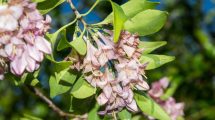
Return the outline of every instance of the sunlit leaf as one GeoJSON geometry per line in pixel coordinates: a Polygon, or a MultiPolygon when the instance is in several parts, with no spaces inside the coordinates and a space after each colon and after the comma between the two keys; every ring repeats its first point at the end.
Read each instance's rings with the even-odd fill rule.
{"type": "Polygon", "coordinates": [[[46,14],[47,13],[59,5],[61,4],[66,0],[50,0],[52,1],[48,0],[44,0],[46,1],[40,2],[37,4],[37,9],[39,10],[41,14],[46,14]]]}
{"type": "Polygon", "coordinates": [[[46,35],[47,37],[54,46],[56,42],[58,36],[61,32],[62,31],[74,24],[76,23],[77,19],[74,19],[74,20],[67,24],[62,27],[55,32],[51,34],[47,33],[46,35]]]}
{"type": "Polygon", "coordinates": [[[146,54],[150,53],[158,48],[162,47],[162,46],[166,45],[167,42],[165,41],[151,42],[140,41],[139,46],[138,47],[142,49],[143,49],[143,50],[142,54],[146,54]]]}
{"type": "Polygon", "coordinates": [[[32,0],[30,1],[38,3],[43,2],[47,0],[32,0]]]}
{"type": "Polygon", "coordinates": [[[98,103],[97,105],[96,103],[94,107],[93,108],[93,109],[90,110],[88,116],[88,118],[86,119],[91,120],[101,120],[99,117],[98,113],[99,107],[98,103]]]}
{"type": "Polygon", "coordinates": [[[66,30],[64,29],[61,33],[61,37],[57,47],[57,51],[60,51],[71,46],[67,40],[66,34],[66,30]]]}
{"type": "Polygon", "coordinates": [[[127,20],[124,25],[124,28],[130,32],[133,33],[137,33],[142,36],[143,36],[147,35],[152,34],[159,31],[164,25],[167,19],[167,12],[156,10],[146,10],[139,13],[132,18],[127,20]]]}
{"type": "Polygon", "coordinates": [[[147,68],[146,66],[146,70],[149,70],[157,68],[165,64],[174,60],[175,58],[175,57],[163,55],[156,55],[152,54],[148,54],[146,55],[142,55],[140,58],[140,62],[143,63],[148,63],[147,68]]]}
{"type": "Polygon", "coordinates": [[[113,2],[111,2],[112,7],[114,16],[113,25],[114,23],[114,41],[115,43],[118,42],[119,37],[121,33],[121,31],[123,27],[124,23],[127,19],[127,17],[121,7],[117,4],[113,2]]]}
{"type": "Polygon", "coordinates": [[[72,87],[61,85],[57,82],[57,81],[55,76],[51,76],[49,80],[50,92],[50,97],[53,98],[58,95],[62,94],[68,91],[70,91],[68,90],[72,87]]]}
{"type": "Polygon", "coordinates": [[[87,50],[87,47],[85,42],[82,37],[83,36],[81,36],[77,38],[71,42],[70,43],[71,46],[81,55],[85,55],[87,50]]]}
{"type": "Polygon", "coordinates": [[[62,61],[58,62],[54,60],[54,59],[49,56],[46,56],[47,59],[52,62],[53,66],[53,71],[55,72],[59,72],[67,68],[71,65],[72,65],[73,62],[71,61],[62,61]]]}
{"type": "Polygon", "coordinates": [[[22,120],[42,120],[42,119],[35,116],[31,115],[25,113],[23,118],[19,119],[22,120]]]}
{"type": "Polygon", "coordinates": [[[143,113],[150,116],[160,120],[171,120],[171,119],[167,113],[155,102],[150,98],[147,96],[136,93],[135,94],[135,99],[137,103],[137,104],[143,113]]]}
{"type": "Polygon", "coordinates": [[[33,79],[30,84],[32,86],[36,86],[39,82],[39,80],[37,79],[33,79]]]}
{"type": "Polygon", "coordinates": [[[131,120],[131,113],[125,109],[124,109],[118,113],[119,118],[122,120],[131,120]]]}
{"type": "Polygon", "coordinates": [[[91,86],[91,85],[87,83],[85,79],[82,77],[84,76],[80,77],[74,85],[72,89],[71,93],[75,98],[82,99],[92,96],[94,93],[95,95],[96,90],[97,89],[91,86]]]}
{"type": "Polygon", "coordinates": [[[67,83],[72,84],[74,83],[77,77],[78,73],[74,70],[70,70],[70,68],[66,69],[61,71],[62,72],[56,73],[55,72],[56,79],[58,83],[61,81],[63,81],[67,83]]]}
{"type": "MultiPolygon", "coordinates": [[[[160,3],[156,2],[152,2],[145,0],[131,0],[125,3],[126,4],[121,5],[121,7],[123,10],[125,14],[128,18],[131,18],[140,12],[148,9],[152,9],[157,5],[160,3]]],[[[98,24],[103,24],[112,23],[113,21],[113,13],[112,13],[109,15],[100,23],[98,24]]]]}

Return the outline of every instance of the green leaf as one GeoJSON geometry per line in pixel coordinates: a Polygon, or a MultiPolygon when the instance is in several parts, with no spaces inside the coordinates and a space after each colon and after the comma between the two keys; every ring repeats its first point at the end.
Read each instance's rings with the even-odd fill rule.
{"type": "Polygon", "coordinates": [[[72,84],[74,83],[76,79],[78,74],[77,71],[73,70],[72,71],[69,67],[68,69],[66,69],[58,73],[55,73],[56,79],[59,84],[61,80],[62,81],[63,81],[67,83],[72,84]]]}
{"type": "Polygon", "coordinates": [[[79,115],[83,115],[84,114],[89,113],[89,111],[94,107],[96,100],[95,102],[95,98],[96,97],[93,96],[89,97],[85,99],[80,99],[73,97],[72,96],[70,109],[69,111],[74,113],[74,112],[79,115]]]}
{"type": "Polygon", "coordinates": [[[80,36],[71,42],[70,43],[71,46],[81,55],[85,55],[87,51],[87,47],[85,42],[82,37],[83,36],[80,36]]]}
{"type": "Polygon", "coordinates": [[[37,8],[40,12],[42,14],[46,14],[47,13],[56,7],[64,2],[66,0],[50,0],[52,1],[48,0],[43,1],[45,2],[40,2],[37,4],[37,8]]]}
{"type": "Polygon", "coordinates": [[[167,19],[167,12],[156,10],[146,10],[139,13],[132,18],[126,21],[124,25],[124,28],[127,30],[132,33],[138,33],[139,35],[143,36],[147,35],[152,34],[159,31],[164,25],[167,19]]]}
{"type": "Polygon", "coordinates": [[[40,3],[40,2],[44,2],[46,0],[30,0],[33,2],[40,3]]]}
{"type": "Polygon", "coordinates": [[[159,3],[160,2],[152,2],[145,0],[131,0],[127,2],[121,6],[124,11],[127,17],[128,16],[130,18],[134,17],[134,16],[142,11],[149,9],[152,9],[156,7],[159,3]]]}
{"type": "Polygon", "coordinates": [[[46,35],[53,45],[55,45],[56,41],[58,36],[61,32],[62,31],[74,24],[76,23],[77,19],[74,19],[73,21],[65,25],[59,29],[54,33],[51,34],[47,33],[46,35]]]}
{"type": "Polygon", "coordinates": [[[151,42],[140,41],[140,42],[138,47],[142,49],[143,48],[144,49],[142,53],[142,54],[146,54],[150,53],[158,48],[162,47],[162,46],[166,45],[167,42],[165,41],[151,42]]]}
{"type": "Polygon", "coordinates": [[[137,104],[143,113],[153,117],[160,120],[171,120],[171,119],[167,113],[155,102],[150,98],[147,96],[142,95],[137,93],[135,93],[135,96],[134,96],[137,103],[137,104]]]}
{"type": "Polygon", "coordinates": [[[68,41],[67,39],[67,35],[71,36],[72,35],[74,34],[76,26],[76,24],[73,24],[68,26],[65,28],[64,26],[64,29],[60,32],[61,36],[60,38],[61,38],[59,42],[57,47],[57,51],[60,51],[66,48],[71,47],[72,47],[68,41]]]}
{"type": "Polygon", "coordinates": [[[59,42],[57,47],[57,51],[60,51],[71,46],[67,40],[66,34],[66,30],[64,29],[61,33],[61,38],[59,42]]]}
{"type": "Polygon", "coordinates": [[[176,58],[172,56],[160,55],[148,54],[146,55],[142,55],[140,58],[140,62],[143,63],[147,63],[148,61],[148,64],[146,68],[146,70],[149,70],[157,68],[165,64],[174,60],[176,58]]]}
{"type": "Polygon", "coordinates": [[[33,86],[37,86],[35,85],[39,84],[39,80],[37,78],[39,70],[37,71],[34,72],[36,73],[25,73],[21,76],[19,84],[27,84],[33,86]]]}
{"type": "Polygon", "coordinates": [[[98,113],[99,107],[98,103],[97,105],[96,103],[94,107],[93,108],[93,109],[90,110],[88,114],[88,118],[86,119],[91,120],[101,120],[99,117],[98,113]]]}
{"type": "Polygon", "coordinates": [[[215,47],[212,42],[212,40],[210,36],[202,29],[198,28],[196,28],[194,32],[194,34],[198,40],[201,44],[204,49],[209,56],[214,57],[215,57],[215,48],[214,50],[215,47]]]}
{"type": "Polygon", "coordinates": [[[121,33],[121,31],[123,27],[124,23],[127,19],[127,17],[121,7],[117,4],[113,2],[111,2],[112,7],[114,15],[114,22],[113,20],[114,28],[114,41],[115,43],[118,42],[119,37],[121,33]]]}
{"type": "Polygon", "coordinates": [[[91,85],[87,83],[85,79],[84,80],[83,76],[81,76],[74,85],[72,89],[71,93],[75,98],[82,99],[92,96],[94,93],[95,95],[96,90],[97,89],[91,86],[91,85]]]}
{"type": "Polygon", "coordinates": [[[49,80],[50,92],[50,97],[53,98],[58,95],[62,94],[68,91],[70,91],[68,90],[72,87],[61,85],[59,84],[54,76],[51,76],[49,80]]]}
{"type": "Polygon", "coordinates": [[[129,112],[125,109],[124,109],[118,113],[119,118],[122,120],[131,120],[131,113],[129,112]]]}
{"type": "Polygon", "coordinates": [[[32,86],[36,86],[39,82],[39,80],[37,79],[33,79],[30,84],[32,86]]]}
{"type": "Polygon", "coordinates": [[[46,56],[47,59],[53,63],[53,71],[56,72],[60,72],[65,69],[69,67],[71,65],[72,65],[73,62],[71,61],[62,61],[58,62],[54,60],[54,59],[49,56],[46,56]]]}
{"type": "Polygon", "coordinates": [[[26,120],[42,120],[42,119],[35,116],[30,115],[28,114],[24,114],[24,118],[21,119],[26,120]]]}
{"type": "MultiPolygon", "coordinates": [[[[75,20],[64,26],[59,29],[59,30],[52,34],[47,34],[48,37],[52,43],[53,44],[55,44],[58,36],[61,32],[62,37],[63,36],[60,41],[57,47],[58,52],[59,51],[66,48],[71,47],[75,49],[80,55],[85,55],[87,50],[87,47],[85,41],[83,40],[83,36],[85,32],[85,28],[84,27],[84,32],[81,33],[81,35],[72,41],[70,42],[67,41],[66,34],[66,28],[68,28],[76,22],[76,18],[75,20]]],[[[73,25],[72,27],[74,27],[73,25]]]]}
{"type": "Polygon", "coordinates": [[[131,120],[149,120],[146,118],[142,115],[136,115],[134,116],[133,116],[131,120]]]}
{"type": "MultiPolygon", "coordinates": [[[[140,12],[148,9],[152,9],[157,5],[160,3],[156,2],[152,2],[145,0],[131,0],[125,3],[126,4],[121,5],[121,7],[123,10],[125,14],[128,18],[132,18],[133,17],[140,12]]],[[[113,21],[113,13],[112,13],[106,17],[103,21],[104,22],[98,23],[101,24],[112,23],[113,21]]]]}

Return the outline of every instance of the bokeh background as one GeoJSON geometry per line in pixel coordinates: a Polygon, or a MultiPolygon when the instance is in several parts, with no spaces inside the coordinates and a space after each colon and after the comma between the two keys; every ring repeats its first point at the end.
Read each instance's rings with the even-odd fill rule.
{"type": "MultiPolygon", "coordinates": [[[[186,106],[185,109],[185,120],[215,120],[215,0],[151,0],[161,2],[157,9],[164,10],[169,12],[169,18],[164,28],[160,32],[143,38],[144,40],[153,41],[158,41],[163,40],[168,42],[167,45],[155,51],[154,53],[172,55],[176,57],[176,60],[157,69],[153,70],[147,72],[149,82],[157,80],[165,76],[169,77],[172,82],[171,84],[172,88],[171,92],[178,102],[184,102],[186,106]]],[[[60,119],[57,114],[50,110],[48,106],[24,86],[15,86],[13,82],[4,80],[0,82],[0,120],[15,120],[27,116],[35,116],[42,119],[51,120],[60,119]]],[[[53,18],[52,24],[53,28],[50,32],[53,32],[60,27],[66,24],[74,18],[73,14],[68,4],[64,3],[58,7],[53,11],[49,13],[53,18]]],[[[100,21],[106,17],[111,11],[111,6],[106,3],[98,5],[94,11],[84,19],[89,23],[95,23],[100,21]]],[[[73,0],[76,6],[81,13],[85,13],[96,0],[73,0]]],[[[70,107],[68,103],[70,102],[70,98],[66,95],[62,95],[57,97],[53,100],[59,107],[66,111],[68,111],[70,107]]],[[[45,73],[50,69],[46,68],[43,68],[44,74],[40,76],[41,86],[48,97],[49,94],[48,78],[45,73]]],[[[127,0],[112,0],[122,5],[127,0]]],[[[62,54],[69,52],[63,50],[62,54]]],[[[47,66],[47,62],[42,63],[47,66]]]]}

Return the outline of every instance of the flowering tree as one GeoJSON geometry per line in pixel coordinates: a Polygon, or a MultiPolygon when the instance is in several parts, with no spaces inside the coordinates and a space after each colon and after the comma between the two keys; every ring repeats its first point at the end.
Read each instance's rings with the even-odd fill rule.
{"type": "Polygon", "coordinates": [[[153,83],[151,89],[148,84],[146,71],[157,68],[164,64],[172,61],[175,58],[171,56],[151,54],[152,51],[166,44],[164,41],[156,42],[140,41],[141,37],[152,34],[160,30],[164,25],[167,18],[167,12],[156,10],[153,8],[159,3],[142,0],[131,0],[121,6],[110,0],[97,0],[89,11],[84,14],[80,14],[71,0],[54,0],[50,1],[40,0],[9,0],[7,1],[1,0],[0,13],[0,57],[1,61],[0,72],[0,79],[11,80],[18,85],[24,84],[34,91],[33,92],[47,103],[61,117],[81,119],[131,119],[132,114],[141,114],[149,119],[175,120],[183,117],[183,103],[176,103],[173,98],[165,94],[165,90],[168,86],[169,80],[164,78],[157,82],[153,83]],[[49,78],[50,93],[50,97],[53,98],[58,95],[66,93],[78,102],[76,104],[83,104],[78,101],[85,100],[85,104],[90,104],[91,108],[82,108],[85,114],[77,114],[75,110],[75,106],[72,105],[70,112],[65,112],[58,107],[46,96],[41,91],[38,87],[40,83],[39,76],[42,74],[40,65],[43,60],[47,60],[51,62],[49,78]],[[74,20],[62,27],[53,33],[47,33],[50,28],[51,18],[49,15],[43,16],[63,2],[67,2],[76,16],[74,20]],[[111,4],[113,12],[109,15],[101,23],[89,24],[83,18],[89,14],[98,4],[103,4],[105,1],[111,4]],[[70,53],[62,60],[57,60],[56,53],[65,49],[70,49],[70,53]]]}

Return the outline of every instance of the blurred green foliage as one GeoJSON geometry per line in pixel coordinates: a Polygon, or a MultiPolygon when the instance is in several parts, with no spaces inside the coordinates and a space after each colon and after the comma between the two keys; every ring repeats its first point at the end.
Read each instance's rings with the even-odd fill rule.
{"type": "MultiPolygon", "coordinates": [[[[158,8],[169,12],[169,16],[168,21],[163,29],[159,33],[141,38],[147,41],[167,41],[167,45],[155,51],[154,53],[159,53],[171,55],[176,57],[175,61],[160,68],[147,72],[149,82],[157,80],[164,76],[171,78],[171,90],[169,90],[169,95],[175,94],[174,95],[178,102],[185,102],[186,107],[185,110],[185,120],[215,120],[215,68],[214,70],[215,62],[215,14],[215,0],[160,0],[161,4],[158,8]]],[[[51,110],[48,106],[24,86],[16,86],[10,81],[0,81],[0,120],[14,120],[22,118],[35,119],[41,118],[42,119],[60,119],[58,115],[51,110]],[[36,118],[31,116],[36,116],[36,118]]],[[[74,14],[70,10],[68,5],[65,3],[54,10],[50,14],[53,18],[52,26],[54,31],[72,20],[74,14]]],[[[85,18],[90,23],[92,23],[100,21],[108,15],[111,11],[111,5],[106,3],[98,5],[95,10],[85,18]]],[[[69,111],[70,107],[67,103],[71,102],[70,96],[60,95],[53,99],[56,104],[65,111],[69,111]]],[[[49,95],[48,80],[46,74],[44,73],[52,71],[48,68],[43,68],[44,75],[39,78],[42,85],[43,91],[47,96],[49,95]]],[[[95,0],[81,0],[77,2],[77,6],[82,13],[86,12],[95,0]]],[[[67,52],[69,51],[65,50],[60,53],[58,57],[64,57],[67,52]]],[[[126,1],[121,0],[115,0],[115,2],[121,4],[126,1]]],[[[50,62],[44,62],[46,67],[50,62]]]]}

